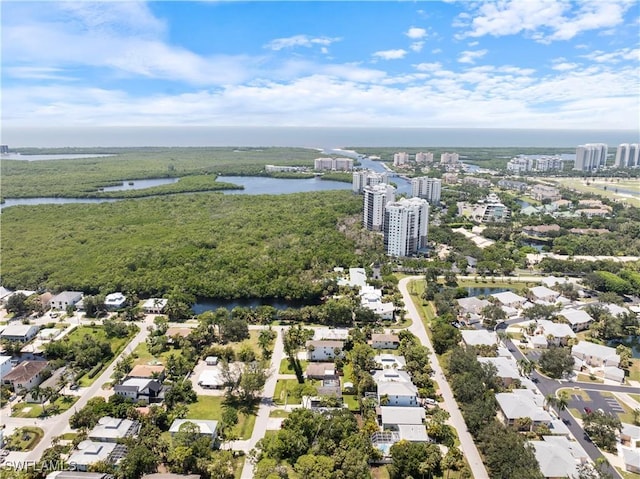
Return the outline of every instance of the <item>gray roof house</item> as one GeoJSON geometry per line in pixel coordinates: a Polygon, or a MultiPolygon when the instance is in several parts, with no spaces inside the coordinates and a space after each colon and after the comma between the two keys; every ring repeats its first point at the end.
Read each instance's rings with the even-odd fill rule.
{"type": "Polygon", "coordinates": [[[114,393],[131,399],[135,402],[141,401],[147,403],[151,403],[156,401],[161,398],[162,385],[158,380],[145,378],[129,378],[114,387],[114,393]]]}
{"type": "Polygon", "coordinates": [[[100,442],[118,442],[118,440],[137,435],[140,428],[140,422],[128,419],[105,416],[100,419],[97,424],[88,434],[88,438],[93,441],[100,442]]]}
{"type": "Polygon", "coordinates": [[[69,306],[73,306],[83,299],[83,292],[71,291],[65,291],[55,296],[50,300],[50,304],[51,308],[61,310],[65,310],[69,306]]]}
{"type": "Polygon", "coordinates": [[[558,313],[558,316],[564,318],[570,325],[573,331],[576,332],[581,331],[588,328],[589,324],[594,320],[589,314],[582,310],[578,310],[569,308],[566,308],[558,313]]]}
{"type": "Polygon", "coordinates": [[[118,445],[114,443],[100,442],[94,442],[89,440],[85,440],[78,444],[77,448],[70,456],[67,461],[68,464],[72,464],[77,471],[87,471],[91,465],[101,461],[109,461],[113,453],[118,445]]]}
{"type": "Polygon", "coordinates": [[[179,432],[181,427],[186,423],[190,423],[196,425],[199,429],[200,435],[210,437],[211,441],[212,448],[217,437],[218,421],[214,420],[190,419],[175,419],[171,425],[169,431],[172,436],[179,432]]]}
{"type": "Polygon", "coordinates": [[[426,416],[424,408],[407,407],[382,406],[379,408],[380,424],[383,429],[389,429],[395,426],[406,424],[411,425],[423,425],[426,416]]]}
{"type": "Polygon", "coordinates": [[[507,393],[499,393],[495,395],[498,406],[498,418],[504,423],[508,425],[515,425],[518,419],[530,418],[532,420],[531,429],[541,424],[550,425],[552,420],[551,415],[543,409],[544,398],[527,389],[517,389],[507,393]]]}
{"type": "Polygon", "coordinates": [[[534,447],[534,454],[540,466],[540,470],[545,478],[570,478],[578,476],[578,465],[583,464],[589,461],[589,457],[580,444],[574,441],[569,441],[565,436],[543,436],[543,441],[532,441],[528,442],[534,447]]]}
{"type": "Polygon", "coordinates": [[[585,341],[581,341],[572,347],[572,355],[583,361],[588,365],[594,367],[600,367],[605,366],[614,367],[618,367],[620,362],[620,357],[614,348],[585,341]]]}

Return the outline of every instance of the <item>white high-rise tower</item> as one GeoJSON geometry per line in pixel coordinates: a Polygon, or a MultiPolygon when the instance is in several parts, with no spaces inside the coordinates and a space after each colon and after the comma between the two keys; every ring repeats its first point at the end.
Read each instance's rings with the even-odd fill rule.
{"type": "Polygon", "coordinates": [[[366,229],[372,231],[383,231],[385,215],[385,205],[389,202],[395,201],[395,189],[393,186],[383,183],[377,185],[364,187],[364,191],[363,224],[366,229]]]}
{"type": "Polygon", "coordinates": [[[576,156],[574,170],[585,171],[590,171],[605,167],[608,151],[608,145],[601,143],[597,143],[595,144],[587,144],[578,146],[576,150],[576,156]]]}
{"type": "Polygon", "coordinates": [[[640,167],[640,145],[636,143],[634,144],[620,144],[617,149],[615,160],[614,167],[619,168],[633,168],[640,167]]]}
{"type": "Polygon", "coordinates": [[[425,177],[417,177],[411,179],[412,189],[412,196],[426,199],[431,205],[440,203],[441,193],[441,181],[440,179],[425,177]]]}
{"type": "Polygon", "coordinates": [[[427,247],[429,205],[426,200],[418,198],[407,199],[403,198],[396,202],[387,202],[385,209],[384,238],[385,249],[388,255],[401,257],[414,255],[420,250],[427,247]]]}

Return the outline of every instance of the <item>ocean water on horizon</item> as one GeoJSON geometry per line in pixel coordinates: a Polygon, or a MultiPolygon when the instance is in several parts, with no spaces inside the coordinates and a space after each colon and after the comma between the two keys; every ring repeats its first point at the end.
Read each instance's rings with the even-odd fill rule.
{"type": "Polygon", "coordinates": [[[455,128],[383,128],[291,127],[211,127],[194,126],[122,127],[58,127],[54,128],[12,127],[5,126],[2,130],[1,143],[13,148],[36,147],[139,147],[147,146],[174,147],[202,146],[281,147],[331,148],[354,147],[562,147],[573,148],[582,143],[607,143],[611,148],[621,143],[635,143],[640,141],[640,132],[636,130],[555,130],[455,128]]]}

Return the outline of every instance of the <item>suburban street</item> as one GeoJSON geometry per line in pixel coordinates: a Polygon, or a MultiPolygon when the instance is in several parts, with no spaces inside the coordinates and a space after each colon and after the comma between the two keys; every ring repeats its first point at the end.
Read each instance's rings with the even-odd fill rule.
{"type": "Polygon", "coordinates": [[[427,346],[430,351],[430,363],[435,373],[435,377],[438,383],[441,394],[444,399],[444,409],[450,413],[449,424],[456,429],[460,442],[460,446],[463,454],[469,464],[474,479],[489,479],[488,473],[482,461],[479,453],[471,435],[468,431],[460,410],[447,381],[434,351],[419,313],[407,288],[408,283],[413,280],[424,279],[424,276],[414,276],[401,279],[398,286],[403,298],[404,303],[413,324],[408,329],[419,338],[423,345],[427,346]]]}

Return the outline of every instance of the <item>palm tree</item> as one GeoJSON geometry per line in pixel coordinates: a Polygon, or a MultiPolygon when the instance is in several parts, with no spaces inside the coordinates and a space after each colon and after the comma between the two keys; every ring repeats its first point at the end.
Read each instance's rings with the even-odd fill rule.
{"type": "Polygon", "coordinates": [[[517,360],[517,365],[520,372],[523,376],[528,377],[533,370],[534,368],[534,364],[530,361],[525,358],[524,358],[517,360]]]}
{"type": "Polygon", "coordinates": [[[558,397],[557,399],[556,406],[557,407],[559,411],[563,411],[567,409],[568,408],[569,400],[569,396],[567,392],[566,391],[562,391],[558,397]]]}

